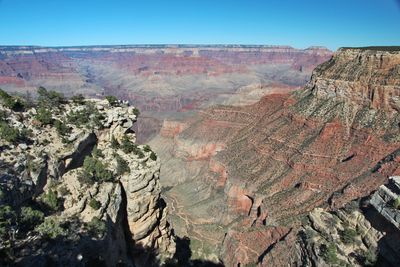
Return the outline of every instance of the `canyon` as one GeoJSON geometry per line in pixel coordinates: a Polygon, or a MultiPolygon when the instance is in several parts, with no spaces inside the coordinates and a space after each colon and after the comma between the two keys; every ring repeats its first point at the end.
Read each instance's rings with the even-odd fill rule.
{"type": "Polygon", "coordinates": [[[304,50],[283,46],[219,46],[151,45],[147,46],[46,47],[0,47],[0,86],[13,94],[31,97],[39,85],[69,95],[83,94],[95,98],[113,95],[130,102],[140,110],[139,120],[133,126],[135,140],[138,144],[149,143],[161,162],[150,166],[152,175],[138,173],[121,180],[120,186],[126,191],[127,203],[148,203],[153,209],[128,210],[128,227],[135,241],[174,255],[174,240],[190,243],[191,259],[204,260],[227,266],[317,266],[345,265],[362,266],[372,258],[383,266],[396,266],[399,262],[400,249],[394,240],[398,235],[399,210],[389,207],[399,194],[398,183],[400,156],[399,116],[400,100],[400,49],[395,47],[343,48],[334,53],[321,47],[312,47],[304,50]],[[150,188],[138,190],[132,180],[145,179],[150,188]],[[141,219],[155,231],[142,231],[141,219]],[[163,213],[165,203],[169,213],[163,213]],[[153,228],[156,216],[157,227],[153,228]]]}

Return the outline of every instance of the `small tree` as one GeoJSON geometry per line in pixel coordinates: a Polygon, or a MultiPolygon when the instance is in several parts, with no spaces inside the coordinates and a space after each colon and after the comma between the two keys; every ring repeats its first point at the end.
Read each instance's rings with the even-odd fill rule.
{"type": "Polygon", "coordinates": [[[85,102],[85,97],[81,94],[77,94],[79,95],[75,95],[70,98],[73,102],[74,103],[79,105],[83,105],[85,102]]]}
{"type": "Polygon", "coordinates": [[[19,137],[19,131],[15,128],[10,126],[5,122],[0,122],[0,138],[6,141],[11,143],[15,143],[18,139],[19,137]]]}
{"type": "Polygon", "coordinates": [[[40,107],[37,111],[35,118],[44,125],[48,125],[52,123],[52,115],[51,111],[43,107],[40,107]]]}
{"type": "Polygon", "coordinates": [[[32,208],[28,206],[29,207],[22,207],[21,209],[19,221],[23,228],[27,230],[31,230],[32,229],[37,225],[41,224],[44,220],[44,215],[41,211],[33,209],[32,208]]]}
{"type": "Polygon", "coordinates": [[[101,207],[101,203],[95,199],[93,197],[89,202],[89,206],[95,210],[97,210],[101,207]]]}
{"type": "Polygon", "coordinates": [[[58,108],[61,104],[65,102],[64,95],[61,93],[54,91],[49,91],[43,87],[39,87],[37,91],[38,97],[38,105],[45,108],[49,109],[58,108]]]}
{"type": "Polygon", "coordinates": [[[150,155],[150,159],[152,159],[154,161],[158,160],[157,159],[157,155],[153,152],[152,151],[150,155]]]}
{"type": "Polygon", "coordinates": [[[25,109],[26,103],[19,97],[14,97],[10,95],[6,92],[4,90],[0,89],[0,100],[4,106],[14,111],[22,111],[25,109]]]}
{"type": "Polygon", "coordinates": [[[343,243],[348,244],[353,244],[355,241],[357,234],[357,232],[353,229],[347,227],[343,229],[345,230],[339,232],[340,234],[341,239],[343,243]]]}
{"type": "Polygon", "coordinates": [[[320,255],[324,260],[326,263],[331,264],[336,264],[340,261],[339,260],[337,256],[337,251],[336,246],[332,243],[327,244],[329,245],[322,244],[320,247],[321,254],[320,255]]]}
{"type": "Polygon", "coordinates": [[[127,154],[134,152],[136,149],[137,151],[137,146],[131,141],[127,135],[124,135],[121,142],[121,149],[127,154]]]}
{"type": "Polygon", "coordinates": [[[113,173],[109,170],[107,169],[105,164],[102,163],[99,159],[88,156],[86,156],[83,165],[83,171],[80,176],[80,180],[83,182],[88,183],[92,183],[96,181],[100,182],[107,181],[111,181],[113,177],[113,173]]]}
{"type": "Polygon", "coordinates": [[[139,109],[135,108],[133,109],[133,113],[137,118],[140,114],[140,113],[139,109]]]}
{"type": "Polygon", "coordinates": [[[120,156],[117,153],[115,156],[117,163],[117,175],[122,175],[130,172],[130,169],[127,162],[120,156]]]}
{"type": "Polygon", "coordinates": [[[47,217],[42,224],[38,225],[35,229],[38,233],[44,237],[52,239],[54,239],[60,236],[64,236],[68,233],[67,232],[63,227],[62,229],[60,222],[56,219],[51,217],[47,217]]]}
{"type": "Polygon", "coordinates": [[[106,228],[106,223],[97,217],[93,217],[91,221],[87,223],[86,227],[91,235],[96,236],[102,236],[106,233],[107,227],[106,228]]]}
{"type": "Polygon", "coordinates": [[[150,146],[148,145],[144,145],[143,150],[146,152],[150,152],[151,150],[150,146]]]}
{"type": "Polygon", "coordinates": [[[68,126],[67,127],[65,123],[59,120],[55,120],[54,125],[57,131],[60,136],[64,136],[70,133],[71,131],[71,130],[68,126]]]}
{"type": "Polygon", "coordinates": [[[103,158],[104,156],[103,152],[95,146],[92,151],[92,153],[91,153],[94,158],[103,158]]]}
{"type": "Polygon", "coordinates": [[[108,102],[110,106],[117,106],[118,104],[118,99],[114,96],[110,96],[112,95],[108,96],[105,97],[108,102]]]}
{"type": "Polygon", "coordinates": [[[396,209],[400,209],[400,197],[399,197],[393,200],[393,208],[396,209]]]}
{"type": "Polygon", "coordinates": [[[113,135],[111,138],[111,148],[116,149],[118,149],[120,146],[119,142],[117,140],[113,135]]]}
{"type": "Polygon", "coordinates": [[[44,204],[48,207],[54,212],[59,210],[61,206],[61,204],[56,192],[52,190],[48,190],[50,191],[46,194],[44,194],[42,200],[44,204]]]}
{"type": "Polygon", "coordinates": [[[12,225],[15,223],[16,219],[16,215],[12,208],[10,206],[6,205],[1,205],[0,208],[0,237],[3,238],[8,238],[8,234],[11,228],[11,224],[12,225]]]}

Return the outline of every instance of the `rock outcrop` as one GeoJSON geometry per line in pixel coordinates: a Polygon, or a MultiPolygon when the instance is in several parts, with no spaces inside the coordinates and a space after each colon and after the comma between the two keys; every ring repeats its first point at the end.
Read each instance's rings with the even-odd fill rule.
{"type": "MultiPolygon", "coordinates": [[[[221,248],[221,244],[210,240],[214,236],[223,235],[238,226],[244,234],[256,227],[286,227],[293,230],[284,238],[286,245],[295,244],[297,231],[303,217],[319,206],[337,210],[353,200],[367,196],[387,181],[387,176],[399,174],[399,141],[399,114],[394,105],[398,93],[400,77],[397,73],[400,51],[383,51],[367,49],[340,49],[329,62],[316,68],[310,82],[302,89],[290,94],[268,94],[256,104],[238,107],[224,106],[214,106],[202,112],[171,141],[178,146],[171,150],[159,150],[161,157],[168,158],[167,164],[184,164],[193,176],[178,181],[173,188],[166,193],[168,199],[172,196],[182,206],[180,212],[200,225],[213,230],[200,230],[205,243],[221,248]],[[187,154],[174,153],[182,143],[184,151],[188,144],[198,144],[201,148],[205,144],[220,144],[221,149],[213,154],[187,162],[187,154]],[[185,202],[179,202],[179,195],[188,196],[190,208],[185,209],[185,202]],[[201,214],[202,223],[196,212],[208,210],[201,214]],[[210,224],[219,225],[213,229],[210,224]]],[[[240,242],[229,242],[219,257],[235,257],[235,251],[240,250],[240,242]]],[[[286,246],[278,242],[267,251],[273,256],[286,246]]],[[[180,219],[173,217],[171,221],[179,234],[180,219]]],[[[282,258],[280,265],[290,264],[294,258],[282,258]]],[[[234,264],[248,264],[238,259],[229,259],[234,264]]],[[[174,177],[174,173],[169,173],[169,177],[174,177]]],[[[168,180],[168,185],[175,185],[168,180]]]]}
{"type": "MultiPolygon", "coordinates": [[[[47,114],[49,121],[44,121],[43,107],[36,107],[17,112],[1,106],[1,170],[0,175],[1,203],[5,208],[10,206],[16,215],[10,225],[2,221],[5,231],[1,233],[4,238],[0,245],[2,252],[10,250],[13,252],[0,260],[9,265],[8,259],[18,266],[85,266],[98,263],[113,266],[120,264],[128,266],[149,266],[155,262],[171,258],[175,251],[174,238],[166,218],[167,208],[161,194],[159,179],[160,163],[155,153],[147,146],[139,146],[135,144],[135,133],[131,130],[137,115],[137,110],[125,102],[110,102],[92,99],[78,101],[60,101],[57,105],[44,108],[52,111],[47,114]],[[33,210],[38,217],[29,225],[23,225],[24,211],[33,210]],[[6,129],[10,133],[18,132],[18,137],[12,140],[7,137],[6,129]]],[[[2,217],[9,211],[2,209],[2,217]]]]}
{"type": "Polygon", "coordinates": [[[400,230],[400,177],[396,176],[390,178],[388,185],[381,185],[378,189],[373,195],[370,202],[373,207],[390,223],[395,227],[400,230]]]}

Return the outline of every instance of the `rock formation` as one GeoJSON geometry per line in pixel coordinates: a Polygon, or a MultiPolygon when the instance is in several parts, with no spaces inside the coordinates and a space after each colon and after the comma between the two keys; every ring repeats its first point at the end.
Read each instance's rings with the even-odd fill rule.
{"type": "MultiPolygon", "coordinates": [[[[153,147],[158,151],[161,158],[167,158],[164,184],[173,187],[166,192],[166,200],[172,200],[179,209],[180,216],[171,215],[171,221],[177,232],[191,234],[203,242],[204,247],[213,247],[215,252],[222,247],[220,257],[232,266],[249,264],[257,251],[259,257],[257,262],[262,263],[261,259],[278,252],[285,247],[296,242],[298,230],[303,218],[317,207],[328,207],[335,210],[344,206],[352,200],[367,196],[387,181],[387,176],[399,173],[399,116],[396,105],[399,91],[399,51],[372,49],[341,49],[330,60],[316,68],[310,81],[304,88],[293,93],[268,95],[255,104],[241,107],[223,106],[214,106],[200,113],[171,139],[166,137],[152,141],[153,147]],[[263,250],[255,244],[237,241],[242,234],[254,231],[273,231],[263,250]],[[180,220],[182,216],[198,226],[195,232],[180,220]],[[212,153],[204,154],[211,146],[220,148],[212,153]],[[213,237],[223,237],[227,234],[223,245],[213,237]],[[283,236],[285,245],[275,241],[283,236]],[[174,144],[170,147],[164,144],[169,140],[174,144]],[[232,229],[239,229],[239,233],[232,234],[232,229]],[[186,169],[175,174],[172,170],[186,169]],[[247,257],[238,252],[247,251],[247,257]],[[189,146],[197,149],[188,150],[189,146]],[[206,156],[198,157],[199,153],[206,156]],[[179,180],[171,178],[178,176],[179,180]]],[[[295,260],[286,256],[279,265],[286,265],[295,260]]]]}
{"type": "Polygon", "coordinates": [[[107,102],[107,100],[61,100],[54,102],[54,93],[49,92],[44,102],[37,106],[20,111],[13,111],[3,105],[0,108],[1,116],[1,173],[0,183],[2,212],[1,211],[2,240],[0,247],[2,254],[2,264],[7,264],[8,260],[19,266],[85,266],[92,264],[135,266],[150,266],[157,258],[161,261],[172,256],[175,251],[174,239],[166,219],[167,209],[164,201],[161,197],[159,178],[160,162],[155,153],[147,146],[139,146],[135,144],[135,133],[131,130],[137,115],[137,110],[125,102],[107,102]],[[13,212],[9,221],[3,221],[9,213],[8,206],[13,212]],[[25,223],[27,211],[31,212],[30,223],[25,223]],[[9,137],[16,133],[15,139],[9,137]]]}

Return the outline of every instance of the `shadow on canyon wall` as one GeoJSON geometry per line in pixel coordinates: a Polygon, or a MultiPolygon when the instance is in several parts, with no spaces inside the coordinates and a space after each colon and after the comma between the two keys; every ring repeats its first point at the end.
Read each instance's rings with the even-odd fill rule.
{"type": "Polygon", "coordinates": [[[159,262],[156,258],[156,254],[154,250],[146,248],[136,248],[136,250],[143,253],[148,255],[148,260],[145,264],[145,266],[162,267],[224,267],[223,263],[216,263],[211,261],[195,259],[195,260],[191,259],[192,253],[190,246],[190,242],[191,242],[190,238],[185,236],[181,238],[177,236],[175,242],[176,240],[176,251],[172,259],[168,260],[163,264],[159,262]]]}

